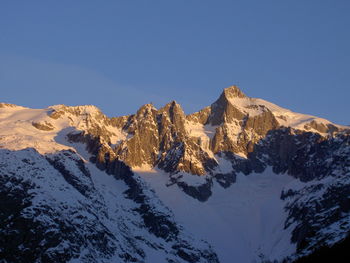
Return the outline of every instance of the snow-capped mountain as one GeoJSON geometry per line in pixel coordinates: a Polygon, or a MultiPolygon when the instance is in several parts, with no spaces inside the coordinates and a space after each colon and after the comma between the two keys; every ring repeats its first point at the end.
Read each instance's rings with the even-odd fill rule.
{"type": "Polygon", "coordinates": [[[320,256],[336,254],[341,255],[350,230],[350,127],[334,124],[324,119],[293,112],[261,99],[250,98],[235,86],[226,89],[212,105],[190,115],[185,115],[180,105],[173,101],[158,110],[151,104],[144,105],[133,115],[109,118],[94,106],[76,106],[55,105],[44,109],[32,109],[5,103],[0,104],[0,220],[0,259],[4,262],[245,262],[313,262],[320,256]]]}

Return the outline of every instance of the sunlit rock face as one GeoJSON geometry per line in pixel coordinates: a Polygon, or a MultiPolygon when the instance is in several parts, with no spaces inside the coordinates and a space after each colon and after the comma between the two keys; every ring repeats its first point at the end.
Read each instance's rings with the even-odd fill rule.
{"type": "MultiPolygon", "coordinates": [[[[214,155],[228,152],[245,157],[254,150],[254,146],[264,139],[269,131],[277,130],[283,127],[289,127],[302,132],[312,132],[326,136],[337,133],[341,128],[324,120],[315,117],[294,113],[265,101],[248,97],[235,85],[225,89],[218,99],[210,106],[198,112],[186,116],[178,103],[172,101],[160,109],[156,109],[152,104],[147,104],[141,107],[136,114],[117,118],[108,118],[98,111],[93,118],[86,116],[87,129],[82,133],[103,139],[111,148],[101,147],[100,161],[104,158],[104,154],[108,154],[111,159],[117,158],[132,167],[140,167],[145,166],[162,168],[169,172],[175,173],[180,171],[196,175],[213,174],[218,163],[214,155]],[[118,136],[106,128],[107,125],[119,130],[118,135],[124,134],[119,136],[117,145],[112,143],[110,138],[118,136]]],[[[79,110],[66,107],[71,114],[79,114],[79,110]]],[[[64,110],[57,110],[51,115],[64,114],[64,110]]]]}

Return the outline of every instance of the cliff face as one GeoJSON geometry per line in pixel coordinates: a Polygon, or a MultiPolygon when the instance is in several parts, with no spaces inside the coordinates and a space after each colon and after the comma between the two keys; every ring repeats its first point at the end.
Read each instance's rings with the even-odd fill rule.
{"type": "MultiPolygon", "coordinates": [[[[253,151],[257,143],[265,138],[268,132],[290,126],[294,130],[302,132],[309,132],[326,137],[338,132],[342,129],[326,121],[315,117],[294,113],[262,100],[249,98],[240,91],[235,85],[224,90],[220,97],[211,106],[193,114],[185,115],[180,105],[174,101],[169,103],[159,110],[149,104],[142,106],[135,115],[109,119],[105,116],[100,118],[109,125],[119,128],[126,135],[121,137],[117,144],[113,144],[109,141],[112,136],[103,126],[93,125],[85,133],[102,138],[108,143],[100,150],[99,159],[103,160],[106,153],[109,158],[116,158],[123,161],[131,167],[158,167],[170,173],[184,172],[195,175],[203,175],[207,174],[214,175],[219,164],[215,155],[230,153],[246,157],[253,151]]],[[[293,149],[285,148],[286,152],[293,149]]]]}
{"type": "MultiPolygon", "coordinates": [[[[196,113],[185,116],[181,106],[175,102],[170,103],[158,110],[151,105],[145,105],[135,114],[121,120],[118,125],[129,134],[130,138],[122,142],[114,151],[118,157],[131,166],[137,166],[148,165],[152,167],[160,166],[165,168],[169,172],[183,171],[191,174],[202,175],[213,172],[218,163],[213,155],[225,152],[230,152],[244,156],[253,151],[255,144],[265,137],[268,132],[287,126],[292,122],[289,111],[261,100],[249,98],[240,91],[235,85],[224,90],[220,97],[210,106],[196,113]],[[170,165],[167,160],[172,160],[170,165]]],[[[327,136],[339,131],[337,126],[314,117],[307,121],[306,115],[296,115],[297,120],[301,119],[301,124],[292,126],[296,130],[313,132],[327,136]]]]}

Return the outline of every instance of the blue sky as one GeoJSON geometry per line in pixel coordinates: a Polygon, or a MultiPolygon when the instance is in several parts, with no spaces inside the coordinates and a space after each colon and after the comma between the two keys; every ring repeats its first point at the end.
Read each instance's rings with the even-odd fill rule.
{"type": "Polygon", "coordinates": [[[114,116],[132,113],[143,104],[152,102],[158,107],[174,99],[182,105],[186,113],[191,113],[211,104],[226,86],[237,84],[249,96],[262,98],[296,111],[323,117],[340,124],[350,124],[349,104],[350,90],[350,0],[274,0],[217,1],[202,0],[64,1],[30,1],[2,0],[0,5],[0,101],[39,108],[55,104],[79,105],[84,104],[93,104],[99,107],[109,116],[114,116]]]}

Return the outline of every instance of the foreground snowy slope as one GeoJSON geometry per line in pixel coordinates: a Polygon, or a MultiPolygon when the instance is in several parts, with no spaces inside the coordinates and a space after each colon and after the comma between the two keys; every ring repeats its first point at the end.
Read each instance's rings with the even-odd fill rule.
{"type": "Polygon", "coordinates": [[[0,257],[7,262],[153,262],[157,259],[172,262],[218,262],[215,254],[207,243],[196,239],[175,222],[172,214],[153,193],[152,191],[126,168],[122,166],[119,174],[113,176],[101,171],[73,151],[65,150],[43,156],[31,147],[19,151],[0,150],[1,184],[1,200],[0,257]],[[129,176],[131,181],[117,180],[117,176],[129,176]]]}
{"type": "Polygon", "coordinates": [[[109,118],[93,105],[72,107],[57,105],[42,109],[31,109],[10,104],[0,104],[0,189],[1,203],[0,218],[4,223],[0,228],[0,257],[9,262],[25,262],[29,256],[31,262],[266,262],[292,262],[299,258],[312,254],[320,248],[340,243],[348,237],[350,209],[350,162],[349,129],[320,118],[293,112],[263,100],[248,97],[235,86],[226,89],[212,105],[190,115],[185,115],[180,105],[172,101],[159,110],[149,104],[143,106],[133,115],[109,118]]]}
{"type": "Polygon", "coordinates": [[[295,246],[290,241],[291,233],[284,230],[284,221],[288,215],[283,210],[283,202],[280,198],[281,190],[294,179],[290,176],[274,174],[271,170],[267,169],[264,173],[247,175],[238,174],[236,181],[233,185],[224,191],[218,183],[214,183],[212,196],[207,202],[201,202],[186,195],[175,185],[166,187],[166,176],[159,170],[138,172],[142,177],[152,185],[158,195],[167,206],[171,208],[178,220],[197,234],[210,242],[217,253],[221,262],[231,262],[233,258],[235,262],[259,262],[263,259],[263,255],[268,255],[270,259],[281,259],[295,251],[295,246]]]}

